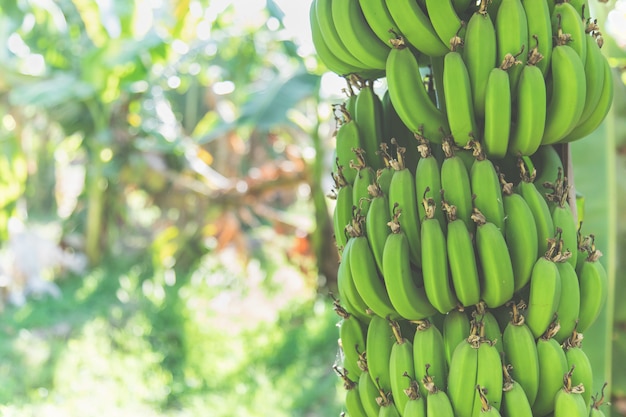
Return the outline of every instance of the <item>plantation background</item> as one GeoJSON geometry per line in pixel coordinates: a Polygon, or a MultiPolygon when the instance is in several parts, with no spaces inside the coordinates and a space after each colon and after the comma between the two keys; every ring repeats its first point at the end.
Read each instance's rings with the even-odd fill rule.
{"type": "MultiPolygon", "coordinates": [[[[332,119],[330,105],[342,101],[343,80],[326,71],[316,59],[308,35],[308,1],[144,0],[5,0],[0,5],[0,209],[0,237],[8,240],[8,219],[13,215],[38,232],[59,237],[90,260],[86,271],[57,277],[61,297],[33,297],[20,306],[6,304],[0,314],[0,414],[4,416],[238,416],[333,416],[341,412],[340,382],[330,367],[336,359],[337,318],[331,304],[337,259],[329,223],[331,209],[332,119]]],[[[624,267],[626,239],[626,1],[590,2],[604,32],[604,52],[610,57],[616,79],[615,105],[605,124],[594,135],[572,145],[576,189],[586,197],[585,229],[594,232],[615,286],[602,318],[586,336],[584,345],[598,370],[598,385],[610,377],[614,415],[626,415],[626,317],[624,267]]]]}

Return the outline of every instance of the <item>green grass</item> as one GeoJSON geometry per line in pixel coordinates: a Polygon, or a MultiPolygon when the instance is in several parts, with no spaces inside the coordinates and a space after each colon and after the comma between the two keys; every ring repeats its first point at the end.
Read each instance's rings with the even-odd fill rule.
{"type": "MultiPolygon", "coordinates": [[[[251,290],[244,278],[246,271],[239,278],[212,257],[196,270],[187,274],[160,271],[141,261],[109,259],[106,264],[82,277],[70,277],[61,282],[62,298],[34,300],[22,307],[5,309],[0,329],[0,415],[7,416],[184,416],[326,416],[339,414],[341,401],[337,396],[338,379],[331,368],[336,356],[337,319],[330,302],[315,295],[314,289],[305,289],[293,297],[274,288],[268,295],[259,287],[251,290]],[[218,301],[225,296],[231,297],[225,308],[218,301]]],[[[304,279],[284,266],[283,275],[292,281],[304,279]]]]}

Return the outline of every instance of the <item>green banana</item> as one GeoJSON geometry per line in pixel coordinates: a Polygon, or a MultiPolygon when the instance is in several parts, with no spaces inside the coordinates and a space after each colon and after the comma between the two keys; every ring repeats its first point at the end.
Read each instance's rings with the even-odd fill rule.
{"type": "Polygon", "coordinates": [[[551,16],[552,29],[557,38],[565,40],[576,52],[580,58],[580,60],[584,63],[586,59],[587,47],[585,27],[579,11],[572,5],[568,2],[558,2],[555,6],[551,16]]]}
{"type": "Polygon", "coordinates": [[[604,397],[605,399],[604,391],[607,385],[606,381],[602,388],[601,393],[596,396],[592,396],[592,401],[591,408],[590,417],[607,417],[604,413],[600,408],[604,403],[604,397]]]}
{"type": "MultiPolygon", "coordinates": [[[[498,342],[492,341],[482,337],[479,343],[476,385],[481,386],[480,394],[488,399],[488,404],[498,410],[500,410],[503,387],[502,363],[500,354],[494,345],[498,342]]],[[[478,417],[485,408],[485,403],[482,398],[478,401],[474,400],[473,411],[472,416],[478,417]]]]}
{"type": "Polygon", "coordinates": [[[400,213],[398,211],[390,223],[391,232],[386,238],[382,258],[383,267],[387,291],[392,304],[401,317],[408,320],[421,320],[433,315],[436,311],[427,298],[424,288],[417,285],[410,263],[408,239],[400,227],[399,220],[400,213]]]}
{"type": "Polygon", "coordinates": [[[337,272],[337,285],[341,303],[350,314],[354,315],[360,320],[365,323],[369,323],[370,317],[367,313],[368,307],[358,292],[356,288],[349,264],[349,256],[350,248],[353,242],[350,239],[341,252],[341,258],[337,272]]]}
{"type": "Polygon", "coordinates": [[[379,272],[382,276],[386,277],[383,267],[383,253],[386,240],[390,232],[388,224],[391,220],[391,216],[389,212],[389,206],[387,197],[382,190],[376,181],[368,187],[370,197],[370,201],[368,210],[365,217],[365,224],[366,236],[371,249],[379,272]]]}
{"type": "Polygon", "coordinates": [[[390,47],[389,40],[391,38],[390,29],[397,27],[389,11],[385,0],[358,0],[359,4],[364,17],[374,34],[385,44],[390,47]]]}
{"type": "Polygon", "coordinates": [[[473,209],[472,192],[469,171],[463,160],[453,148],[454,144],[450,138],[446,138],[442,146],[445,157],[441,165],[441,187],[445,194],[445,199],[447,203],[456,207],[456,211],[457,217],[464,221],[469,231],[473,233],[475,229],[475,225],[471,218],[473,209]]]}
{"type": "Polygon", "coordinates": [[[466,146],[471,137],[480,137],[480,133],[478,127],[475,116],[472,95],[472,89],[467,68],[460,52],[454,49],[445,55],[443,71],[443,90],[446,103],[446,112],[451,134],[454,139],[456,145],[461,147],[466,146]]]}
{"type": "Polygon", "coordinates": [[[390,183],[392,178],[395,171],[391,165],[391,161],[392,159],[389,153],[387,143],[383,142],[381,145],[380,154],[384,162],[384,168],[377,170],[376,175],[376,181],[383,193],[388,197],[390,183]]]}
{"type": "Polygon", "coordinates": [[[574,267],[567,261],[568,256],[564,254],[563,258],[556,263],[561,281],[561,295],[558,307],[556,312],[560,325],[560,330],[553,336],[561,345],[565,340],[571,336],[577,324],[580,310],[580,302],[581,296],[578,278],[574,267]]]}
{"type": "Polygon", "coordinates": [[[511,321],[504,327],[502,340],[505,362],[511,365],[513,374],[517,383],[521,386],[525,393],[529,404],[533,404],[538,392],[540,373],[539,362],[537,350],[537,345],[533,333],[525,322],[525,318],[518,309],[524,304],[519,306],[511,301],[512,314],[511,321]]]}
{"type": "Polygon", "coordinates": [[[395,22],[395,26],[404,37],[409,44],[419,51],[429,56],[444,56],[448,51],[447,42],[442,42],[434,28],[428,16],[416,1],[406,0],[386,0],[385,2],[389,12],[395,22]]]}
{"type": "Polygon", "coordinates": [[[381,406],[379,414],[379,417],[400,417],[400,415],[394,402],[392,397],[389,397],[388,399],[381,401],[381,406]]]}
{"type": "Polygon", "coordinates": [[[468,145],[473,151],[473,155],[475,158],[470,170],[470,180],[471,188],[474,194],[474,207],[480,211],[485,217],[487,221],[493,223],[499,229],[503,236],[505,232],[504,224],[505,222],[505,217],[500,179],[493,162],[486,156],[479,142],[471,141],[468,145]]]}
{"type": "Polygon", "coordinates": [[[353,184],[356,176],[356,170],[352,169],[348,169],[353,163],[355,155],[353,149],[362,148],[362,143],[360,130],[357,123],[348,111],[344,104],[338,107],[342,117],[335,117],[339,126],[336,132],[335,139],[336,143],[335,150],[336,148],[337,165],[345,168],[342,172],[346,180],[349,184],[353,184]]]}
{"type": "Polygon", "coordinates": [[[389,367],[391,352],[396,339],[392,329],[387,319],[377,316],[373,316],[369,324],[366,335],[366,351],[368,372],[374,382],[381,392],[390,392],[391,388],[391,380],[389,367]]]}
{"type": "Polygon", "coordinates": [[[547,106],[545,127],[541,142],[545,145],[555,143],[567,136],[577,125],[583,110],[586,97],[586,84],[584,64],[574,49],[566,44],[558,44],[553,48],[551,65],[552,93],[547,106]]]}
{"type": "Polygon", "coordinates": [[[473,320],[479,326],[479,330],[483,339],[490,341],[495,346],[499,354],[503,354],[502,334],[499,323],[496,317],[493,313],[493,310],[488,309],[485,303],[481,301],[480,303],[476,304],[475,309],[472,313],[473,320]]]}
{"type": "Polygon", "coordinates": [[[582,395],[585,389],[582,385],[572,386],[572,378],[574,367],[572,366],[568,372],[563,377],[563,386],[556,394],[554,400],[554,417],[587,417],[589,413],[582,395]]]}
{"type": "Polygon", "coordinates": [[[430,141],[437,143],[441,143],[441,134],[440,129],[446,129],[448,125],[445,113],[440,110],[431,100],[422,79],[418,62],[413,53],[407,46],[404,38],[399,37],[392,41],[393,47],[388,56],[386,63],[386,77],[391,101],[400,118],[412,132],[419,132],[430,141]]]}
{"type": "Polygon", "coordinates": [[[462,38],[464,34],[464,25],[454,8],[452,0],[426,0],[426,7],[429,18],[435,31],[444,45],[449,46],[455,43],[454,38],[460,37],[462,38]]]}
{"type": "Polygon", "coordinates": [[[613,72],[609,63],[605,58],[603,61],[604,69],[604,81],[600,98],[596,106],[586,119],[577,125],[563,138],[558,142],[569,142],[580,139],[585,137],[597,129],[605,118],[609,111],[612,105],[614,92],[613,85],[613,72]]]}
{"type": "Polygon", "coordinates": [[[411,381],[412,385],[409,391],[406,391],[407,395],[409,398],[403,410],[402,417],[426,417],[426,409],[425,398],[419,394],[419,387],[417,381],[413,380],[415,381],[411,381]]]}
{"type": "Polygon", "coordinates": [[[343,371],[337,367],[334,367],[335,372],[342,378],[345,391],[345,397],[344,402],[346,410],[350,416],[359,417],[368,417],[363,407],[359,394],[358,387],[357,383],[349,378],[346,373],[344,368],[343,371]]]}
{"type": "Polygon", "coordinates": [[[545,126],[546,112],[546,90],[544,76],[539,65],[546,58],[538,54],[534,48],[535,54],[528,61],[521,71],[517,87],[517,104],[508,145],[508,153],[515,156],[527,156],[535,153],[541,144],[541,140],[545,126]]]}
{"type": "Polygon", "coordinates": [[[552,327],[542,336],[537,340],[537,349],[539,364],[539,385],[537,397],[532,405],[533,415],[544,416],[555,410],[555,397],[557,393],[563,385],[563,376],[568,372],[567,359],[564,351],[555,339],[552,338],[555,328],[558,329],[558,324],[552,327]]]}
{"type": "Polygon", "coordinates": [[[373,254],[368,242],[367,238],[363,233],[362,226],[363,220],[358,218],[353,221],[352,227],[350,229],[352,243],[350,248],[348,260],[356,288],[361,297],[371,311],[376,314],[382,317],[398,318],[399,314],[395,310],[390,300],[383,280],[378,273],[373,254]]]}
{"type": "Polygon", "coordinates": [[[568,202],[570,195],[570,188],[567,177],[562,175],[562,170],[559,169],[556,180],[552,183],[543,186],[552,189],[551,193],[546,194],[546,199],[552,203],[551,213],[555,229],[560,232],[560,239],[562,240],[561,251],[564,253],[569,251],[570,255],[566,260],[574,267],[576,266],[578,253],[577,249],[578,245],[578,226],[568,202]]]}
{"type": "Polygon", "coordinates": [[[422,381],[423,384],[426,388],[428,393],[426,399],[426,413],[427,417],[455,417],[451,401],[446,392],[438,388],[431,377],[428,374],[428,367],[425,376],[422,381]]]}
{"type": "Polygon", "coordinates": [[[335,191],[333,197],[335,201],[335,206],[333,210],[333,230],[337,248],[343,248],[346,244],[347,240],[346,227],[351,221],[354,209],[353,198],[353,188],[351,184],[347,182],[343,173],[345,170],[343,166],[339,165],[337,173],[333,173],[333,179],[335,183],[335,191]]]}
{"type": "Polygon", "coordinates": [[[511,376],[509,372],[509,367],[503,365],[503,374],[504,378],[503,385],[502,403],[500,411],[504,417],[531,417],[533,416],[530,402],[522,386],[515,380],[511,376]]]}
{"type": "Polygon", "coordinates": [[[530,280],[530,284],[528,300],[528,305],[526,313],[526,323],[531,330],[535,338],[538,338],[547,331],[550,325],[553,321],[561,298],[561,278],[554,259],[555,256],[554,251],[556,244],[553,239],[551,245],[546,254],[538,259],[533,268],[530,280]]]}
{"type": "Polygon", "coordinates": [[[583,38],[587,45],[587,49],[586,58],[584,62],[586,82],[586,97],[584,107],[578,124],[582,123],[587,120],[597,107],[602,95],[603,86],[606,78],[604,68],[604,63],[606,59],[602,53],[595,38],[591,35],[587,35],[583,38]]]}
{"type": "Polygon", "coordinates": [[[370,185],[374,183],[376,179],[376,172],[366,163],[364,152],[361,148],[355,150],[357,162],[352,164],[351,167],[356,170],[356,176],[352,187],[353,193],[352,199],[353,205],[357,207],[357,210],[364,215],[368,212],[370,203],[370,195],[369,191],[370,185]]]}
{"type": "Polygon", "coordinates": [[[571,375],[571,383],[577,386],[582,385],[584,389],[582,396],[588,412],[592,406],[592,402],[591,390],[593,386],[593,370],[589,359],[582,346],[583,335],[574,330],[571,335],[562,345],[565,351],[569,368],[575,367],[576,372],[571,375]]]}
{"type": "Polygon", "coordinates": [[[467,25],[464,42],[463,55],[470,81],[475,116],[479,119],[485,117],[485,100],[487,81],[493,68],[496,63],[497,50],[496,45],[496,36],[494,24],[490,16],[487,12],[488,0],[481,0],[479,10],[472,14],[467,25]]]}
{"type": "Polygon", "coordinates": [[[382,159],[378,156],[378,152],[383,135],[383,106],[382,101],[373,89],[373,82],[363,81],[355,102],[355,110],[354,119],[359,127],[360,136],[364,151],[366,164],[375,170],[379,169],[383,167],[382,159]]]}
{"type": "Polygon", "coordinates": [[[508,248],[505,239],[501,232],[495,224],[486,220],[483,214],[475,207],[472,219],[477,223],[476,234],[476,250],[479,260],[479,264],[482,272],[481,293],[481,298],[489,308],[495,308],[503,305],[512,298],[515,284],[512,263],[508,248]]]}
{"type": "MultiPolygon", "coordinates": [[[[540,192],[535,184],[536,171],[533,169],[529,172],[524,162],[523,163],[524,158],[520,158],[519,165],[522,179],[515,189],[524,199],[533,213],[537,230],[538,243],[537,247],[538,249],[537,256],[540,257],[545,253],[548,246],[549,239],[553,238],[555,234],[555,229],[550,210],[547,202],[540,192]]],[[[528,164],[528,157],[525,160],[528,164]]]]}
{"type": "Polygon", "coordinates": [[[415,380],[415,375],[413,355],[413,346],[412,342],[403,336],[398,323],[391,321],[390,323],[395,337],[395,341],[391,351],[389,369],[390,373],[391,391],[394,403],[398,411],[403,411],[409,398],[404,391],[410,389],[411,381],[415,380]]]}
{"type": "Polygon", "coordinates": [[[544,77],[548,74],[550,66],[553,42],[553,38],[551,16],[551,12],[547,2],[544,0],[522,0],[522,5],[526,12],[528,32],[529,38],[528,42],[529,46],[533,44],[533,39],[536,46],[537,51],[543,58],[536,65],[541,71],[544,77]]]}
{"type": "Polygon", "coordinates": [[[457,346],[465,340],[470,334],[470,321],[468,316],[462,308],[456,308],[447,313],[444,318],[442,335],[443,337],[446,359],[449,369],[451,362],[453,353],[457,346]]]}
{"type": "Polygon", "coordinates": [[[488,76],[485,91],[485,97],[484,102],[485,106],[483,143],[485,152],[490,158],[503,158],[506,154],[509,147],[512,118],[512,102],[510,80],[508,72],[513,61],[505,60],[500,67],[492,68],[488,76]]]}
{"type": "Polygon", "coordinates": [[[579,270],[577,271],[580,287],[580,310],[577,331],[583,333],[593,324],[599,315],[604,305],[607,298],[608,288],[608,279],[606,270],[599,260],[602,255],[600,251],[595,248],[595,244],[593,242],[588,250],[588,254],[579,270]]]}
{"type": "Polygon", "coordinates": [[[377,385],[372,379],[369,372],[366,367],[361,374],[358,381],[358,391],[362,406],[368,417],[378,417],[380,408],[380,406],[377,401],[380,394],[377,385]]]}
{"type": "Polygon", "coordinates": [[[384,163],[384,169],[393,172],[388,161],[392,159],[389,154],[388,146],[391,142],[391,138],[395,138],[399,146],[404,147],[406,151],[405,163],[411,172],[415,171],[420,155],[416,146],[415,135],[404,123],[400,118],[391,102],[388,88],[383,95],[382,101],[383,107],[383,141],[380,146],[381,146],[380,154],[384,163]]]}
{"type": "MultiPolygon", "coordinates": [[[[401,226],[409,242],[410,255],[410,259],[413,264],[417,266],[421,266],[421,230],[417,204],[417,200],[414,175],[406,168],[404,156],[405,148],[401,147],[397,147],[397,158],[390,161],[392,166],[395,171],[390,183],[389,190],[389,208],[391,214],[398,208],[402,213],[402,217],[401,226]]],[[[392,138],[392,143],[396,142],[392,138]]]]}
{"type": "Polygon", "coordinates": [[[422,222],[421,227],[421,264],[426,294],[430,302],[440,313],[444,314],[453,309],[458,304],[450,280],[450,276],[448,262],[446,238],[439,222],[434,216],[435,207],[433,199],[424,199],[424,205],[426,209],[426,216],[422,222]]]}
{"type": "Polygon", "coordinates": [[[478,371],[478,351],[480,340],[477,327],[473,326],[467,338],[456,346],[452,356],[449,369],[453,371],[448,374],[448,387],[447,392],[454,411],[454,415],[458,417],[471,417],[474,408],[475,394],[475,383],[478,371]]]}
{"type": "MultiPolygon", "coordinates": [[[[443,336],[440,330],[428,320],[422,320],[417,323],[417,328],[413,340],[413,359],[415,375],[423,375],[427,368],[433,384],[440,390],[445,390],[447,385],[448,366],[445,355],[443,336]]],[[[420,392],[422,396],[428,396],[428,389],[423,384],[420,388],[420,392]]]]}
{"type": "MultiPolygon", "coordinates": [[[[421,154],[415,172],[415,176],[416,196],[424,196],[427,198],[432,198],[436,207],[441,207],[441,175],[440,164],[436,157],[432,154],[430,145],[426,140],[418,135],[416,135],[419,144],[417,148],[421,154]]],[[[444,232],[447,230],[447,224],[443,210],[437,210],[434,215],[438,220],[444,232]]],[[[418,215],[421,223],[426,215],[423,204],[418,204],[418,215]]]]}
{"type": "Polygon", "coordinates": [[[562,150],[558,151],[556,145],[551,145],[547,146],[540,146],[536,153],[529,158],[536,168],[536,174],[534,182],[539,193],[544,197],[553,190],[545,185],[550,185],[559,175],[559,171],[564,172],[563,162],[561,158],[562,150]]]}
{"type": "Polygon", "coordinates": [[[494,22],[496,31],[497,47],[497,62],[503,62],[506,58],[507,54],[518,54],[516,57],[521,63],[512,67],[508,70],[510,81],[511,96],[515,98],[519,76],[527,58],[521,51],[529,51],[529,44],[528,24],[525,10],[520,0],[502,0],[497,12],[497,16],[494,22]]]}
{"type": "Polygon", "coordinates": [[[371,29],[364,17],[358,1],[348,0],[332,0],[331,4],[332,20],[338,35],[346,47],[357,59],[365,64],[366,68],[375,69],[384,69],[387,56],[389,52],[387,45],[380,40],[371,29]]]}
{"type": "Polygon", "coordinates": [[[511,183],[507,183],[504,179],[504,174],[500,175],[502,186],[503,204],[505,216],[504,230],[505,240],[508,247],[514,274],[514,291],[516,292],[523,288],[529,281],[534,264],[537,258],[538,249],[537,247],[538,243],[537,230],[532,212],[526,201],[520,194],[513,193],[513,187],[511,183]]]}
{"type": "Polygon", "coordinates": [[[343,362],[342,367],[353,381],[357,380],[362,371],[358,365],[360,352],[365,351],[365,334],[364,325],[359,319],[352,315],[348,315],[341,320],[339,327],[339,332],[341,348],[343,355],[343,362]]]}
{"type": "MultiPolygon", "coordinates": [[[[478,403],[481,405],[474,409],[474,416],[479,417],[502,417],[498,409],[490,404],[489,400],[486,395],[488,390],[480,385],[478,384],[476,387],[476,395],[478,398],[478,403]]],[[[475,402],[475,408],[476,406],[476,400],[475,402]]]]}
{"type": "Polygon", "coordinates": [[[450,274],[452,281],[455,293],[461,305],[466,307],[480,303],[481,291],[480,279],[472,235],[463,221],[456,217],[456,207],[449,205],[444,200],[443,208],[446,213],[448,218],[448,222],[446,238],[446,244],[450,274]]]}

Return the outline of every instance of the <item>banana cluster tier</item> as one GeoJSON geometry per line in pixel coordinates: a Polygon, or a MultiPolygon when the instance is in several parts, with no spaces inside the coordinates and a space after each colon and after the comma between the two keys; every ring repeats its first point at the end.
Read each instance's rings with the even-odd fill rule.
{"type": "Polygon", "coordinates": [[[313,0],[310,13],[313,40],[320,59],[334,72],[346,78],[346,100],[333,107],[336,122],[334,180],[334,239],[340,254],[335,308],[339,316],[339,359],[334,368],[345,386],[345,412],[352,417],[405,416],[447,417],[530,416],[580,417],[603,415],[604,386],[593,386],[593,370],[583,348],[583,335],[599,315],[607,297],[607,276],[592,234],[582,230],[584,207],[569,183],[561,154],[567,143],[590,135],[604,119],[612,103],[613,83],[611,69],[601,50],[602,36],[584,1],[507,0],[474,2],[465,0],[313,0]]]}

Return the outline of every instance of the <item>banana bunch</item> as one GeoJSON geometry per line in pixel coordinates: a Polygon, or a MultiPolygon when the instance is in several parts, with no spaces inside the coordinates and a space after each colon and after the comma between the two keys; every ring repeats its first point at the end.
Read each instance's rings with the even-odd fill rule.
{"type": "MultiPolygon", "coordinates": [[[[369,80],[384,79],[389,87],[389,97],[399,117],[412,133],[420,132],[430,142],[441,143],[444,137],[451,135],[458,146],[465,146],[470,139],[481,142],[488,157],[499,159],[508,155],[527,156],[534,154],[541,145],[571,142],[585,137],[595,130],[607,115],[613,99],[613,80],[611,68],[601,49],[603,38],[596,21],[588,16],[589,8],[586,0],[483,0],[479,2],[464,0],[312,0],[310,19],[314,45],[322,62],[332,71],[342,76],[369,80]]],[[[372,150],[366,149],[373,158],[372,150]]]]}
{"type": "Polygon", "coordinates": [[[604,388],[593,387],[593,370],[582,345],[583,334],[597,320],[608,295],[608,278],[593,234],[582,233],[583,213],[568,178],[572,168],[564,163],[570,142],[585,137],[599,126],[611,106],[613,89],[611,68],[601,51],[602,37],[596,22],[588,17],[587,0],[312,0],[310,16],[313,40],[320,59],[334,72],[347,79],[346,99],[333,107],[336,124],[332,192],[334,241],[339,253],[335,309],[339,317],[338,354],[334,369],[343,383],[344,414],[354,417],[403,416],[515,417],[520,416],[603,416],[604,388]]]}

